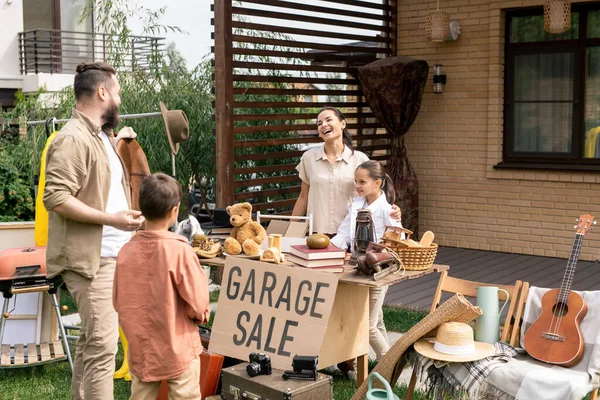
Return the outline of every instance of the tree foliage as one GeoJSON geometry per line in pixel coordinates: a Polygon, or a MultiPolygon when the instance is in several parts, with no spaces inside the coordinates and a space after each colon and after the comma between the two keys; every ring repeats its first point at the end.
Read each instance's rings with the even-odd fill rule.
{"type": "Polygon", "coordinates": [[[21,176],[18,169],[14,164],[12,159],[3,148],[0,148],[0,186],[0,222],[7,222],[31,219],[33,207],[33,200],[30,188],[21,176]]]}
{"type": "MultiPolygon", "coordinates": [[[[118,77],[121,84],[121,115],[159,112],[159,101],[164,102],[168,109],[182,109],[188,117],[190,129],[189,139],[180,145],[180,151],[176,158],[176,176],[186,192],[194,179],[210,194],[216,190],[215,140],[212,103],[214,99],[213,90],[213,67],[208,57],[199,65],[190,71],[185,67],[186,61],[172,44],[164,53],[150,58],[150,68],[144,71],[128,71],[124,68],[122,56],[127,49],[129,32],[126,21],[134,15],[147,20],[145,24],[148,34],[164,30],[179,30],[179,28],[159,25],[159,18],[164,12],[164,8],[154,12],[124,0],[90,0],[81,18],[85,19],[93,6],[100,28],[115,38],[108,50],[108,61],[120,71],[118,77]]],[[[67,87],[61,91],[50,95],[42,91],[28,96],[19,92],[15,109],[1,117],[31,121],[51,118],[68,119],[75,103],[72,87],[67,87]]],[[[124,120],[120,126],[131,126],[137,134],[137,139],[146,154],[152,172],[172,173],[171,154],[163,120],[159,117],[124,120]]],[[[45,142],[46,134],[43,125],[28,128],[27,136],[11,142],[3,158],[17,169],[19,180],[29,187],[31,196],[33,192],[34,166],[39,166],[39,159],[45,142]]],[[[288,102],[296,100],[290,95],[243,95],[236,95],[236,101],[288,102]]],[[[299,145],[281,145],[250,149],[243,147],[235,150],[237,155],[252,153],[267,153],[298,150],[299,145]]],[[[286,159],[268,159],[236,162],[235,168],[249,168],[260,165],[289,164],[297,162],[298,157],[286,159]]],[[[264,87],[288,89],[294,87],[287,83],[235,82],[235,87],[264,87]]],[[[293,137],[297,134],[291,126],[290,131],[252,134],[249,139],[264,139],[293,137]]],[[[292,124],[292,121],[270,120],[236,121],[235,126],[246,126],[292,124]]],[[[273,114],[294,112],[292,109],[259,109],[235,110],[241,112],[273,114]]],[[[238,175],[236,180],[245,180],[280,175],[276,172],[238,175]]],[[[19,213],[18,219],[33,219],[33,205],[25,201],[23,205],[29,212],[19,213]]],[[[283,76],[282,71],[272,70],[233,72],[283,76]]],[[[285,187],[295,183],[274,183],[261,187],[265,189],[285,187]]],[[[274,45],[244,44],[262,49],[275,49],[274,45]]],[[[264,36],[282,38],[278,33],[262,32],[264,36]]],[[[267,198],[256,198],[259,202],[276,200],[282,196],[267,198]]],[[[273,62],[270,58],[259,57],[256,61],[273,62]]],[[[286,61],[301,63],[306,61],[295,59],[286,61]]],[[[238,192],[249,188],[237,188],[238,192]]],[[[241,55],[242,60],[251,61],[241,55]]]]}

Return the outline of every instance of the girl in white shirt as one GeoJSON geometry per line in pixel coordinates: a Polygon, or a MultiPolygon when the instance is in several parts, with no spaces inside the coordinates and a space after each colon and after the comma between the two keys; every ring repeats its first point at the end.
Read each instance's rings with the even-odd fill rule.
{"type": "MultiPolygon", "coordinates": [[[[359,209],[367,209],[371,211],[375,235],[375,242],[379,241],[388,225],[401,227],[401,223],[390,217],[390,213],[395,200],[395,191],[390,177],[386,174],[382,165],[378,161],[370,160],[359,165],[354,174],[355,186],[358,196],[354,197],[350,207],[348,213],[338,229],[337,235],[331,239],[331,243],[340,248],[347,249],[349,245],[353,253],[353,244],[357,213],[359,209]]],[[[389,344],[383,318],[382,306],[388,287],[383,288],[370,288],[369,329],[369,341],[379,360],[389,349],[389,344]]]]}

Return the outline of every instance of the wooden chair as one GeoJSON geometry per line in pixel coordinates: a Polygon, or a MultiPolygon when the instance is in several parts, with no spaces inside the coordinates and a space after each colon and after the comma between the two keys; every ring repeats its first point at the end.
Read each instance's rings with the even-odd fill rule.
{"type": "MultiPolygon", "coordinates": [[[[498,288],[506,290],[509,294],[509,305],[500,340],[509,344],[514,347],[519,337],[520,323],[518,323],[521,319],[529,287],[529,283],[517,280],[514,285],[500,285],[466,280],[450,277],[447,271],[442,271],[431,307],[430,312],[436,309],[439,305],[444,292],[453,294],[460,293],[465,297],[476,298],[476,288],[482,286],[497,286],[498,288]]],[[[406,400],[411,400],[416,384],[416,370],[413,366],[413,370],[407,393],[406,400]]],[[[503,301],[507,299],[504,292],[498,291],[499,300],[503,301]]]]}

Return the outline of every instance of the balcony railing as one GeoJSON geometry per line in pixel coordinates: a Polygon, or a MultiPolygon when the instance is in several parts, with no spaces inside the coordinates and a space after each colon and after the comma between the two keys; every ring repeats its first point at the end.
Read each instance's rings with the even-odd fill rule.
{"type": "Polygon", "coordinates": [[[154,57],[162,57],[164,50],[164,38],[141,36],[130,36],[126,43],[119,42],[117,38],[108,34],[66,31],[43,29],[37,29],[19,33],[20,63],[21,74],[53,73],[75,73],[76,66],[82,62],[89,62],[109,59],[109,53],[116,54],[120,60],[120,69],[130,71],[142,71],[148,69],[154,57]]]}

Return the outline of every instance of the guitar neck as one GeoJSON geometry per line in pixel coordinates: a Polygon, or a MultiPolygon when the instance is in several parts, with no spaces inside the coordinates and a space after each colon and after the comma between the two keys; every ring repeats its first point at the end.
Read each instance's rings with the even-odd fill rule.
{"type": "Polygon", "coordinates": [[[567,302],[572,286],[575,269],[579,256],[581,248],[584,235],[580,233],[576,233],[573,245],[571,252],[564,275],[560,290],[558,297],[558,302],[565,303],[567,302]]]}

